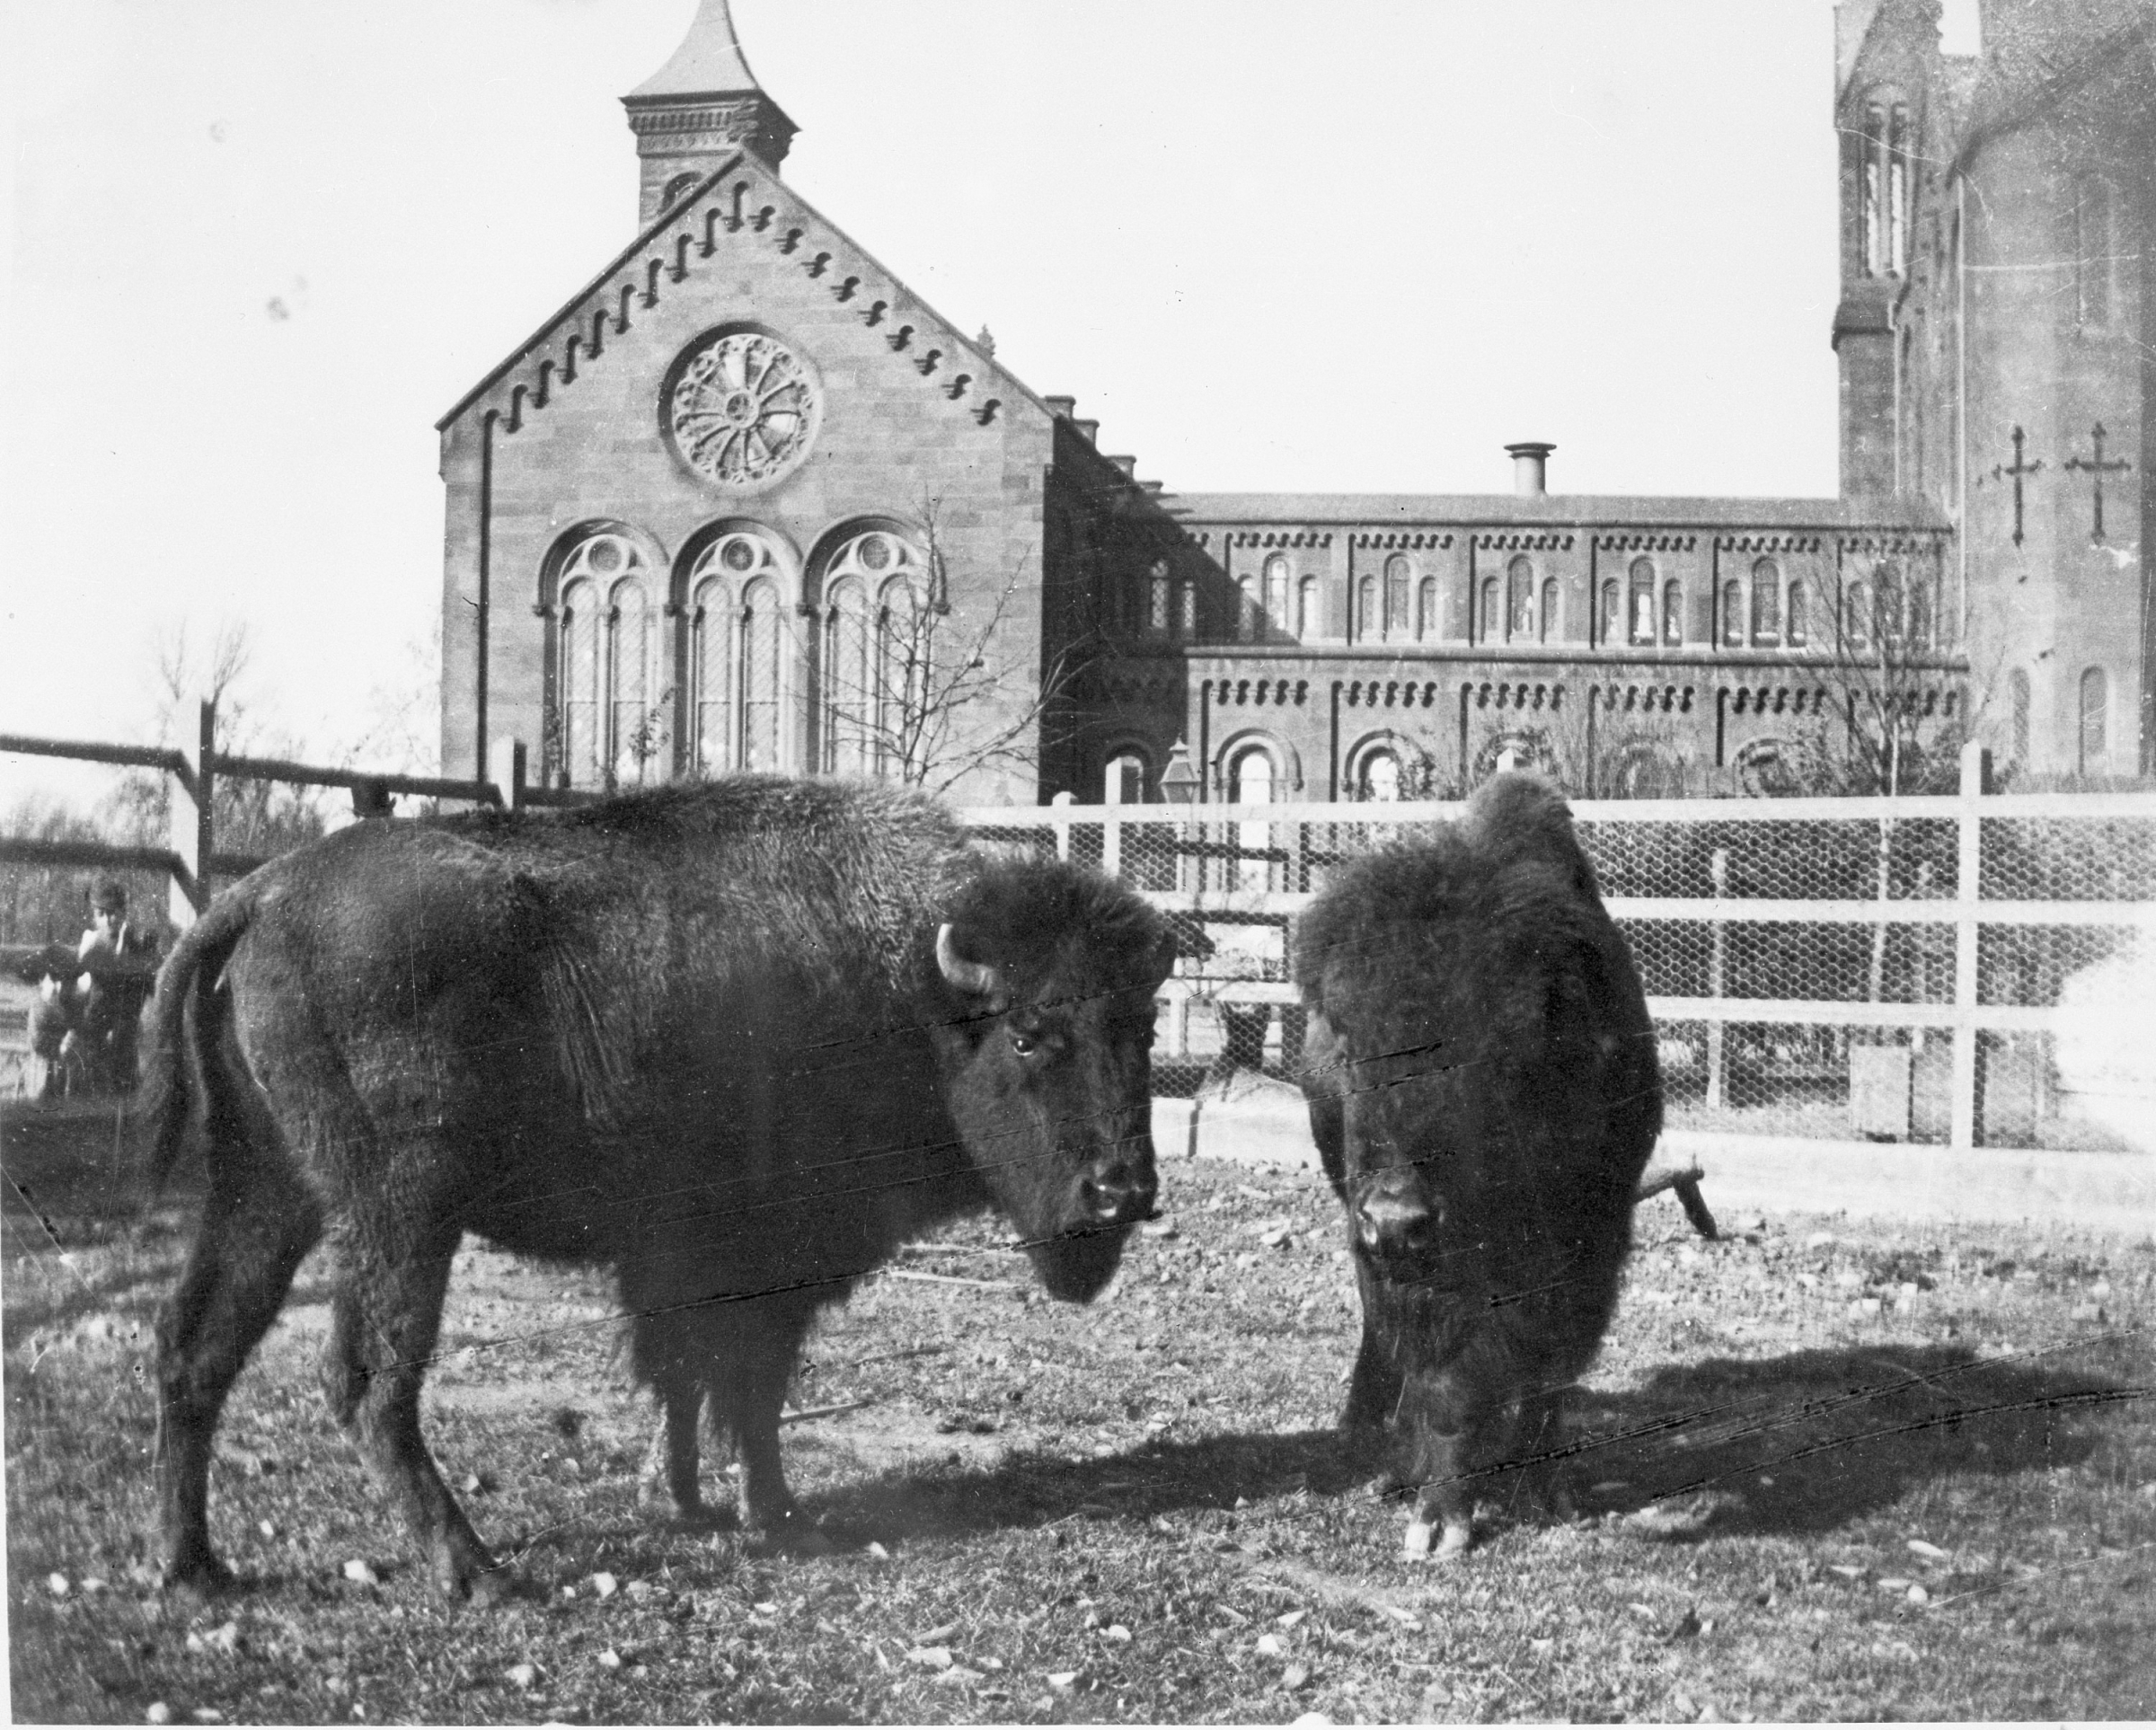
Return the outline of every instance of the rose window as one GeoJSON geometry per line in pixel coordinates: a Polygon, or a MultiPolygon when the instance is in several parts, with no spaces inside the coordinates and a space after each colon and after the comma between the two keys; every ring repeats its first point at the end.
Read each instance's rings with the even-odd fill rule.
{"type": "Polygon", "coordinates": [[[804,456],[815,431],[820,403],[803,361],[776,339],[757,331],[735,331],[703,340],[677,363],[666,405],[667,427],[682,459],[699,473],[725,486],[751,487],[777,480],[804,456]]]}

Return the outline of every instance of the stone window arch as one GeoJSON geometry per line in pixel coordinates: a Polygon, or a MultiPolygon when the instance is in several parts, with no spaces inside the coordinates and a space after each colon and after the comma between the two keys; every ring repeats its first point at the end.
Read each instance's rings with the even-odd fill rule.
{"type": "Polygon", "coordinates": [[[1356,591],[1357,602],[1356,626],[1357,641],[1376,640],[1382,633],[1381,604],[1378,580],[1374,575],[1365,575],[1358,582],[1356,591]]]}
{"type": "Polygon", "coordinates": [[[1680,647],[1683,640],[1683,610],[1682,584],[1673,578],[1664,583],[1662,597],[1662,640],[1666,646],[1680,647]]]}
{"type": "Polygon", "coordinates": [[[547,781],[585,788],[664,780],[671,766],[671,728],[664,669],[663,597],[659,559],[642,535],[617,522],[582,524],[561,537],[542,567],[540,611],[550,629],[542,772],[547,781]]]}
{"type": "Polygon", "coordinates": [[[1149,601],[1147,625],[1149,632],[1155,637],[1165,638],[1171,634],[1173,619],[1171,588],[1166,560],[1161,560],[1152,567],[1146,578],[1149,601]]]}
{"type": "Polygon", "coordinates": [[[1104,764],[1102,801],[1109,805],[1145,804],[1152,783],[1152,770],[1149,757],[1143,748],[1133,744],[1116,747],[1104,764]]]}
{"type": "MultiPolygon", "coordinates": [[[[1259,806],[1278,802],[1286,788],[1279,755],[1270,741],[1255,736],[1233,744],[1226,755],[1226,798],[1231,806],[1259,806]]],[[[1237,889],[1265,890],[1277,887],[1277,870],[1270,861],[1240,858],[1230,861],[1229,882],[1237,889]]],[[[1261,820],[1237,824],[1238,846],[1247,852],[1271,847],[1272,825],[1261,820]]]]}
{"type": "Polygon", "coordinates": [[[1284,634],[1289,630],[1289,602],[1291,576],[1288,560],[1284,555],[1275,554],[1266,561],[1264,575],[1265,604],[1266,617],[1275,631],[1284,634]]]}
{"type": "Polygon", "coordinates": [[[1790,648],[1802,648],[1807,645],[1807,587],[1802,579],[1792,579],[1789,585],[1785,617],[1785,640],[1790,648]]]}
{"type": "Polygon", "coordinates": [[[1622,588],[1617,578],[1610,578],[1603,583],[1600,631],[1602,643],[1606,647],[1622,641],[1624,633],[1624,613],[1622,588]]]}
{"type": "Polygon", "coordinates": [[[1628,572],[1630,586],[1629,630],[1630,642],[1636,645],[1653,645],[1657,640],[1655,613],[1657,570],[1653,560],[1643,556],[1632,560],[1628,572]]]}
{"type": "Polygon", "coordinates": [[[1440,611],[1439,585],[1435,576],[1425,576],[1418,586],[1417,624],[1418,640],[1427,641],[1437,640],[1443,632],[1440,611]]]}
{"type": "Polygon", "coordinates": [[[2102,666],[2090,666],[2082,672],[2079,684],[2078,767],[2082,775],[2101,774],[2107,768],[2109,695],[2107,674],[2102,666]]]}
{"type": "Polygon", "coordinates": [[[1871,276],[1902,276],[1908,267],[1912,143],[1909,106],[1895,90],[1882,89],[1869,93],[1862,110],[1859,173],[1860,250],[1865,273],[1871,276]]]}
{"type": "Polygon", "coordinates": [[[1381,731],[1356,740],[1345,757],[1345,798],[1356,802],[1394,802],[1418,795],[1419,772],[1427,761],[1418,747],[1395,732],[1381,731]]]}
{"type": "Polygon", "coordinates": [[[902,778],[916,763],[932,649],[931,575],[926,554],[909,531],[887,519],[848,525],[826,540],[815,582],[824,632],[818,677],[819,768],[831,773],[902,778]]]}
{"type": "Polygon", "coordinates": [[[1743,585],[1734,578],[1723,582],[1720,592],[1720,640],[1724,647],[1742,647],[1745,642],[1745,596],[1743,585]]]}
{"type": "Polygon", "coordinates": [[[1477,623],[1477,640],[1485,642],[1501,641],[1503,638],[1502,590],[1498,578],[1493,575],[1484,578],[1481,583],[1477,623]]]}
{"type": "Polygon", "coordinates": [[[1388,640],[1405,640],[1410,631],[1411,565],[1403,554],[1394,553],[1387,559],[1385,565],[1385,608],[1384,634],[1388,640]]]}
{"type": "Polygon", "coordinates": [[[1532,640],[1535,633],[1535,573],[1533,560],[1524,554],[1512,558],[1507,568],[1507,613],[1506,633],[1509,640],[1532,640]]]}
{"type": "MultiPolygon", "coordinates": [[[[751,523],[726,523],[702,534],[700,546],[692,539],[681,587],[685,631],[686,761],[693,773],[706,775],[748,766],[741,704],[750,694],[747,662],[759,626],[766,637],[782,623],[777,598],[764,601],[754,626],[747,617],[747,592],[760,581],[775,598],[791,592],[790,560],[772,535],[751,523]]],[[[755,674],[764,688],[756,693],[758,701],[775,709],[783,657],[778,644],[766,642],[755,650],[755,674]]],[[[775,757],[761,766],[775,768],[775,757]]]]}
{"type": "Polygon", "coordinates": [[[676,174],[667,181],[660,200],[661,210],[670,208],[690,194],[702,183],[703,176],[692,172],[676,174]]]}
{"type": "Polygon", "coordinates": [[[1751,571],[1751,628],[1753,643],[1761,646],[1777,646],[1781,640],[1781,591],[1780,569],[1771,557],[1756,560],[1751,571]]]}
{"type": "Polygon", "coordinates": [[[1542,584],[1538,623],[1541,641],[1551,642],[1561,640],[1563,632],[1561,587],[1554,577],[1545,578],[1542,584]]]}
{"type": "Polygon", "coordinates": [[[1869,647],[1870,637],[1870,591],[1861,579],[1850,583],[1845,601],[1844,631],[1847,642],[1851,649],[1861,650],[1869,647]]]}
{"type": "Polygon", "coordinates": [[[1297,595],[1296,635],[1306,641],[1323,635],[1321,591],[1318,578],[1305,575],[1301,580],[1297,595]]]}

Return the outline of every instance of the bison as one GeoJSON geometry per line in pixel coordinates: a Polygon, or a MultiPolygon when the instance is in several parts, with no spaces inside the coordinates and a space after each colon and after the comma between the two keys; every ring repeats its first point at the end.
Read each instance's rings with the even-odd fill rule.
{"type": "Polygon", "coordinates": [[[1566,1505],[1560,1464],[1564,1391],[1591,1361],[1614,1308],[1638,1180],[1659,1134],[1662,1104],[1653,1033],[1638,975],[1558,794],[1533,778],[1507,774],[1480,790],[1462,820],[1346,864],[1302,918],[1295,939],[1295,974],[1309,1015],[1303,1085],[1325,1172],[1347,1210],[1364,1322],[1342,1426],[1367,1434],[1393,1420],[1405,1440],[1394,1480],[1420,1487],[1405,1536],[1408,1554],[1448,1558],[1469,1548],[1477,1479],[1516,1468],[1557,1507],[1566,1505]]]}
{"type": "Polygon", "coordinates": [[[333,1318],[322,1374],[329,1403],[379,1487],[403,1514],[446,1595],[497,1598],[504,1582],[422,1442],[418,1405],[455,1249],[467,1231],[516,1252],[613,1267],[636,1373],[658,1395],[674,1499],[696,1514],[699,1408],[738,1446],[745,1523],[780,1546],[823,1547],[786,1487],[776,1435],[782,1396],[811,1320],[915,1234],[971,1208],[1000,1207],[1054,1296],[1087,1301],[1112,1276],[1129,1228],[1153,1212],[1156,1182],[1148,1118],[1154,993],[1173,958],[1165,922],[1111,881],[1056,862],[985,858],[933,801],[894,790],[747,777],[616,799],[572,812],[358,825],[273,861],[222,896],[177,947],[159,979],[151,1058],[154,1174],[162,1179],[199,1123],[208,1190],[190,1256],[158,1324],[158,1469],[163,1578],[202,1593],[228,1582],[206,1523],[207,1474],[220,1406],[310,1249],[327,1239],[333,1318]]]}

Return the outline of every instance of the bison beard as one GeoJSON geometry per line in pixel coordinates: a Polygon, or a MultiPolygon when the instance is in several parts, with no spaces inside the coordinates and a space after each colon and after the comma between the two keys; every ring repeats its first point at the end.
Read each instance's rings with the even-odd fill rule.
{"type": "Polygon", "coordinates": [[[614,1267],[631,1325],[632,1361],[664,1414],[667,1484],[684,1514],[699,1514],[696,1415],[702,1407],[739,1451],[745,1520],[782,1543],[818,1545],[784,1484],[776,1434],[782,1399],[812,1319],[912,1236],[963,1211],[994,1204],[1018,1231],[1050,1292],[1081,1302],[1099,1293],[1155,1194],[1149,1120],[1153,998],[1172,953],[1160,917],[1109,881],[1054,863],[988,861],[932,801],[892,790],[748,777],[612,801],[559,817],[499,816],[358,826],[273,862],[224,896],[178,947],[160,979],[151,1066],[157,1176],[199,1123],[209,1180],[197,1240],[159,1325],[159,1487],[165,1580],[200,1592],[226,1581],[207,1528],[207,1472],[220,1406],[309,1249],[326,1238],[335,1252],[324,1391],[377,1484],[403,1513],[445,1593],[498,1596],[502,1581],[421,1440],[417,1408],[455,1247],[468,1230],[516,1251],[614,1267]]]}
{"type": "Polygon", "coordinates": [[[1307,912],[1296,933],[1296,974],[1311,1019],[1303,1082],[1324,1168],[1348,1211],[1365,1327],[1342,1424],[1353,1431],[1395,1423],[1404,1442],[1399,1476],[1420,1488],[1406,1536],[1409,1554],[1452,1557],[1469,1548],[1475,1492],[1499,1470],[1516,1470],[1560,1512],[1568,1505],[1561,1467],[1564,1395],[1594,1357],[1614,1307],[1638,1179],[1660,1131],[1661,1090],[1646,1001],[1623,940],[1607,915],[1561,799],[1538,781],[1507,774],[1485,786],[1461,823],[1349,864],[1307,912]]]}

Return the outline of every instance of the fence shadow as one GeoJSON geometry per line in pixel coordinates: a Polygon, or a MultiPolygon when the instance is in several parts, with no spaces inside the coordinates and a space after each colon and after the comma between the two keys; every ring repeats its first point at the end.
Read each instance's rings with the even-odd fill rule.
{"type": "MultiPolygon", "coordinates": [[[[2150,1392],[2081,1368],[1981,1357],[1956,1347],[1810,1349],[1763,1360],[1719,1359],[1664,1368],[1636,1391],[1584,1396],[1569,1448],[1586,1512],[1624,1514],[1677,1499],[1698,1509],[1697,1526],[1657,1535],[1818,1533],[1889,1505],[1923,1483],[1964,1471],[2002,1477],[2080,1462],[2092,1452],[2101,1427],[2150,1392]]],[[[1144,1522],[1158,1514],[1265,1502],[1302,1492],[1317,1498],[1364,1493],[1384,1463],[1385,1448],[1323,1431],[1215,1436],[1187,1443],[1156,1443],[1103,1459],[1073,1461],[1024,1453],[985,1470],[895,1470],[820,1497],[834,1526],[847,1534],[889,1539],[1032,1526],[1074,1518],[1144,1522]]],[[[1499,1477],[1489,1487],[1500,1497],[1514,1480],[1499,1477]]]]}

